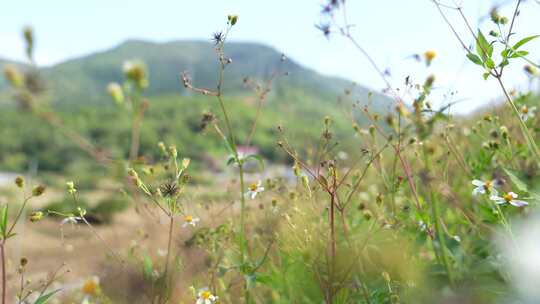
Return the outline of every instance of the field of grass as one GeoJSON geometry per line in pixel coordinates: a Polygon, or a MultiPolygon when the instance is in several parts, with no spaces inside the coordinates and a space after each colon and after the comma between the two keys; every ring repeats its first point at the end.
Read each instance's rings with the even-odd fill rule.
{"type": "MultiPolygon", "coordinates": [[[[505,87],[505,66],[524,63],[532,84],[540,81],[540,74],[525,48],[536,36],[510,35],[521,1],[512,16],[503,17],[494,9],[490,14],[492,31],[489,36],[481,31],[473,33],[475,46],[462,54],[478,67],[478,76],[497,80],[501,90],[501,105],[464,116],[453,116],[447,108],[433,109],[432,88],[438,84],[435,74],[416,84],[407,79],[400,91],[389,86],[384,90],[392,101],[391,106],[372,105],[373,94],[364,94],[345,86],[330,102],[291,85],[274,86],[273,78],[245,82],[246,93],[236,95],[225,89],[231,64],[227,51],[227,35],[241,24],[235,14],[227,16],[225,31],[214,34],[216,84],[200,84],[185,71],[178,86],[191,93],[160,95],[148,82],[149,72],[143,62],[131,61],[124,64],[122,83],[111,83],[105,88],[115,106],[58,107],[46,103],[51,98],[40,86],[48,80],[42,79],[32,59],[34,32],[27,28],[24,33],[28,59],[27,67],[7,66],[5,72],[13,102],[1,109],[0,167],[5,171],[27,172],[0,186],[0,222],[1,304],[88,303],[249,303],[367,303],[539,303],[538,234],[538,205],[540,198],[540,119],[534,114],[540,99],[538,92],[514,92],[505,87]]],[[[325,35],[343,36],[363,55],[371,58],[350,33],[347,18],[338,19],[347,4],[341,0],[325,3],[320,28],[325,35]]],[[[433,50],[419,54],[420,64],[428,66],[439,57],[433,50]]],[[[444,18],[449,7],[436,3],[444,18]]]]}

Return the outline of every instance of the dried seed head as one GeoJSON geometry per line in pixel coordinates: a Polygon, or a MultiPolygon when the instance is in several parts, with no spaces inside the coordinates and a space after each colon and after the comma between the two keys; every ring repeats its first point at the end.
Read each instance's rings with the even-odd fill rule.
{"type": "Polygon", "coordinates": [[[213,123],[217,120],[216,116],[213,113],[209,112],[204,112],[202,116],[201,122],[200,126],[202,130],[205,130],[208,126],[209,125],[213,123]]]}
{"type": "Polygon", "coordinates": [[[175,197],[179,192],[179,188],[176,182],[174,181],[170,181],[160,185],[159,189],[163,197],[175,197]]]}
{"type": "Polygon", "coordinates": [[[28,261],[29,260],[25,257],[22,257],[20,260],[20,265],[21,267],[25,267],[27,265],[28,261]]]}

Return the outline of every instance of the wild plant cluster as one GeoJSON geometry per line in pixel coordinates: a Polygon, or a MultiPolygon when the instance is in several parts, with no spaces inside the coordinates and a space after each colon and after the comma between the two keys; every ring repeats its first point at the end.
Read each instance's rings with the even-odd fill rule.
{"type": "MultiPolygon", "coordinates": [[[[539,36],[519,38],[514,28],[519,16],[521,0],[516,0],[513,15],[506,17],[493,8],[489,35],[472,27],[461,8],[432,0],[467,58],[478,67],[480,77],[496,79],[507,104],[488,113],[470,118],[452,117],[449,105],[435,110],[431,92],[438,83],[434,74],[419,82],[408,76],[399,90],[392,86],[389,77],[352,33],[345,0],[331,0],[324,4],[318,29],[330,39],[344,38],[367,59],[386,84],[385,93],[394,99],[394,105],[385,116],[371,111],[368,96],[355,96],[354,90],[345,88],[339,104],[343,111],[342,117],[327,117],[321,122],[319,142],[311,149],[300,149],[288,134],[286,125],[277,126],[276,149],[288,157],[293,178],[264,175],[269,166],[261,155],[247,153],[241,148],[250,145],[274,79],[287,77],[287,71],[276,70],[263,80],[245,79],[257,102],[251,125],[238,127],[230,113],[224,89],[228,67],[235,62],[227,56],[227,40],[239,22],[238,15],[229,15],[224,29],[212,35],[218,66],[216,87],[201,87],[190,78],[191,71],[181,72],[179,85],[193,93],[215,100],[215,107],[202,114],[201,127],[219,137],[229,154],[225,161],[236,175],[226,186],[218,183],[213,187],[230,187],[230,197],[216,207],[196,202],[197,180],[192,178],[191,160],[182,156],[182,147],[190,143],[154,143],[159,159],[140,154],[139,144],[146,111],[152,104],[144,95],[149,84],[147,68],[143,62],[127,61],[123,68],[125,83],[112,83],[106,88],[116,105],[132,122],[129,154],[122,158],[96,145],[75,130],[66,127],[50,105],[40,102],[44,84],[33,58],[34,32],[28,28],[24,32],[30,69],[22,71],[12,66],[5,68],[5,76],[13,88],[14,98],[21,110],[41,118],[95,159],[101,166],[109,168],[114,185],[133,202],[140,217],[152,217],[165,224],[160,235],[166,235],[166,248],[153,255],[137,244],[119,249],[114,239],[103,237],[79,201],[80,190],[76,178],[64,182],[77,212],[65,213],[32,207],[32,201],[39,200],[46,188],[41,185],[32,186],[21,176],[15,180],[23,204],[7,203],[0,208],[2,283],[2,303],[196,303],[511,303],[516,299],[536,303],[519,292],[524,279],[508,265],[531,249],[516,232],[517,223],[533,218],[538,199],[538,170],[540,163],[538,140],[539,121],[535,115],[538,96],[531,92],[515,92],[506,87],[504,79],[506,67],[525,61],[525,71],[532,81],[539,81],[538,64],[529,59],[526,44],[539,36]],[[106,285],[112,283],[94,275],[69,290],[63,277],[74,265],[59,264],[45,279],[35,282],[26,279],[34,261],[24,258],[17,262],[6,256],[20,221],[39,222],[48,217],[60,219],[62,240],[71,225],[90,231],[114,272],[131,274],[138,282],[119,291],[106,285]],[[348,120],[355,140],[353,153],[343,152],[333,130],[335,120],[348,120]],[[185,274],[193,261],[182,256],[183,246],[195,246],[204,257],[204,265],[194,277],[185,274]],[[458,14],[470,32],[462,36],[446,15],[458,14]],[[475,42],[473,48],[466,45],[469,39],[475,42]],[[179,242],[180,234],[189,236],[179,242]]],[[[428,68],[438,55],[430,50],[416,56],[428,68]]]]}

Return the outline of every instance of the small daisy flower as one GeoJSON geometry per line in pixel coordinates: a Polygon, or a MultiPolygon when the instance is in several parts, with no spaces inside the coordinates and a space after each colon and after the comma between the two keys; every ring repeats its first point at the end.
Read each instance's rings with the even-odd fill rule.
{"type": "Polygon", "coordinates": [[[524,105],[521,108],[520,112],[520,116],[523,121],[527,121],[529,118],[533,118],[537,109],[537,107],[535,106],[529,108],[528,106],[524,105]]]}
{"type": "Polygon", "coordinates": [[[245,194],[251,198],[252,199],[254,199],[257,195],[257,194],[262,192],[266,189],[265,188],[261,186],[261,181],[256,182],[258,183],[251,183],[253,184],[249,185],[248,190],[245,194]]]}
{"type": "Polygon", "coordinates": [[[518,196],[516,193],[510,191],[510,192],[507,193],[502,195],[502,197],[500,197],[496,195],[493,195],[489,198],[492,200],[497,204],[504,204],[508,203],[514,206],[518,207],[522,207],[528,205],[528,203],[524,201],[520,200],[517,200],[518,196]]]}
{"type": "Polygon", "coordinates": [[[191,215],[186,215],[184,218],[185,223],[181,226],[184,227],[188,227],[186,226],[190,225],[194,227],[197,225],[200,220],[200,219],[191,215]]]}
{"type": "Polygon", "coordinates": [[[474,195],[481,194],[488,194],[495,195],[495,197],[498,193],[496,189],[495,190],[495,185],[494,181],[489,180],[483,181],[477,179],[473,179],[472,184],[477,187],[472,191],[473,196],[474,195]]]}
{"type": "Polygon", "coordinates": [[[92,296],[93,295],[97,294],[99,289],[99,279],[97,276],[93,276],[93,277],[88,278],[83,284],[81,288],[82,292],[86,295],[92,296]]]}
{"type": "Polygon", "coordinates": [[[196,304],[211,304],[216,302],[218,298],[218,297],[214,295],[206,287],[199,290],[197,299],[196,304]]]}

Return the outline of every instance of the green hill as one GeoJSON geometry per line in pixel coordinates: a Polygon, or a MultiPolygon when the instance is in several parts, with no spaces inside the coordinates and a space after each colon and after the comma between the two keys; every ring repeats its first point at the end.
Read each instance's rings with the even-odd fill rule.
{"type": "MultiPolygon", "coordinates": [[[[157,43],[135,40],[130,40],[108,50],[66,61],[56,65],[42,69],[42,74],[47,81],[50,98],[56,105],[109,104],[109,99],[105,92],[106,85],[111,81],[121,82],[123,78],[121,67],[126,60],[139,59],[146,63],[149,69],[150,87],[147,92],[151,96],[160,95],[187,94],[180,82],[180,72],[189,71],[195,85],[214,88],[217,77],[217,62],[212,43],[202,41],[177,41],[165,43],[157,43]]],[[[321,75],[290,60],[281,63],[281,53],[270,47],[261,44],[232,42],[226,45],[226,55],[234,61],[226,70],[226,90],[229,95],[247,94],[242,81],[247,76],[259,79],[263,79],[275,71],[288,72],[288,76],[275,82],[274,93],[283,93],[291,88],[304,91],[309,95],[322,99],[328,98],[334,100],[337,94],[343,93],[344,88],[351,85],[350,81],[321,75]]],[[[387,99],[381,96],[375,96],[374,103],[382,106],[388,103],[387,99]]],[[[367,96],[367,88],[356,87],[358,96],[367,96]]],[[[0,90],[6,86],[0,81],[0,90]]]]}
{"type": "MultiPolygon", "coordinates": [[[[116,156],[125,157],[129,144],[131,123],[130,116],[126,111],[115,107],[106,91],[107,84],[113,81],[123,82],[122,64],[127,60],[136,59],[144,61],[148,65],[150,86],[145,94],[151,102],[144,121],[141,136],[141,153],[146,155],[155,152],[155,145],[160,140],[185,146],[184,152],[196,161],[211,156],[218,157],[226,152],[217,136],[201,133],[200,126],[201,113],[210,110],[219,115],[215,99],[208,96],[194,96],[182,86],[179,73],[187,70],[196,86],[214,88],[216,84],[217,66],[213,44],[201,41],[181,41],[165,43],[156,43],[140,41],[128,41],[112,49],[40,69],[40,74],[45,82],[47,101],[51,103],[68,127],[88,138],[99,147],[104,147],[116,156]]],[[[265,79],[276,70],[289,73],[275,81],[261,117],[258,131],[253,139],[253,144],[259,147],[263,156],[271,160],[280,161],[286,157],[276,153],[275,144],[278,139],[275,129],[278,124],[282,124],[299,148],[306,150],[317,144],[322,126],[322,118],[328,115],[334,118],[336,139],[342,139],[353,134],[350,120],[336,104],[337,96],[352,88],[350,81],[321,75],[290,60],[281,61],[282,53],[264,45],[248,43],[227,43],[226,54],[233,60],[226,70],[225,93],[231,116],[239,131],[240,140],[246,138],[256,110],[252,92],[244,86],[244,78],[248,76],[257,79],[265,79]]],[[[79,170],[90,159],[56,130],[34,117],[5,105],[0,113],[0,128],[6,136],[0,143],[0,170],[20,170],[27,167],[30,162],[37,161],[43,170],[61,172],[79,170]]],[[[374,93],[368,98],[369,90],[360,86],[354,86],[354,95],[361,103],[370,100],[373,109],[384,113],[392,101],[383,95],[374,93]]],[[[2,78],[0,85],[0,98],[2,103],[14,104],[11,98],[13,93],[2,78]]],[[[358,147],[343,147],[344,150],[352,151],[358,147]]],[[[0,61],[1,67],[7,61],[0,61]]]]}

